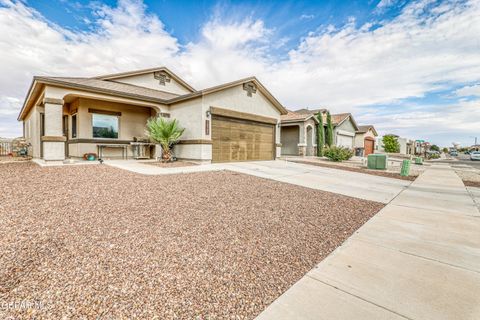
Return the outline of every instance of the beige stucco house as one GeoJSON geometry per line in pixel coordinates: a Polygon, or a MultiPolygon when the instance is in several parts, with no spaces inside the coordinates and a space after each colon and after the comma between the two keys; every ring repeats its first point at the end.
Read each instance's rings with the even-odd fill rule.
{"type": "MultiPolygon", "coordinates": [[[[327,109],[302,109],[294,111],[290,111],[285,115],[281,115],[281,146],[282,144],[281,155],[288,155],[311,156],[316,155],[317,145],[317,129],[318,125],[317,114],[322,113],[324,129],[326,132],[327,120],[327,109]]],[[[333,129],[333,141],[334,145],[354,149],[354,141],[356,133],[358,129],[357,124],[350,113],[344,113],[340,114],[331,114],[333,129]]]]}
{"type": "Polygon", "coordinates": [[[323,109],[319,109],[317,110],[309,110],[308,112],[294,111],[296,112],[290,111],[285,115],[281,115],[281,155],[289,155],[312,156],[316,155],[317,143],[317,131],[318,121],[315,115],[316,113],[326,111],[323,109]]]}
{"type": "MultiPolygon", "coordinates": [[[[173,148],[177,158],[212,162],[273,159],[280,155],[280,116],[288,113],[276,98],[254,77],[244,79],[201,90],[195,89],[166,67],[148,69],[89,78],[67,77],[34,77],[18,119],[23,122],[25,138],[31,143],[31,156],[49,161],[61,161],[67,158],[80,158],[89,153],[97,153],[101,149],[104,158],[133,157],[135,141],[144,141],[147,118],[158,115],[177,119],[185,131],[181,141],[173,148]]],[[[150,149],[150,158],[156,152],[150,149]]]]}
{"type": "Polygon", "coordinates": [[[373,125],[359,125],[355,137],[355,143],[356,155],[365,157],[375,152],[375,142],[378,135],[373,125]]]}

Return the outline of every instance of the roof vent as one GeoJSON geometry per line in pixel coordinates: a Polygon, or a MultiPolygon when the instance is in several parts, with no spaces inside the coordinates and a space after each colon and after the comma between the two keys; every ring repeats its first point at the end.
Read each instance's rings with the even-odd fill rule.
{"type": "Polygon", "coordinates": [[[159,80],[159,84],[165,86],[166,84],[166,82],[170,82],[170,77],[166,72],[162,71],[156,71],[158,72],[154,72],[154,78],[158,80],[159,80]]]}
{"type": "Polygon", "coordinates": [[[248,82],[243,84],[243,90],[247,91],[247,96],[252,97],[252,94],[255,93],[256,93],[257,89],[256,85],[252,82],[248,82]]]}

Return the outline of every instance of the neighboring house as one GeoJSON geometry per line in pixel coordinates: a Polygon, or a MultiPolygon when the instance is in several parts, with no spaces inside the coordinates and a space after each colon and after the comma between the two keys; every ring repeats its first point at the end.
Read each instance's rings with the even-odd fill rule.
{"type": "Polygon", "coordinates": [[[281,155],[289,155],[312,156],[316,155],[317,144],[316,141],[318,120],[315,115],[319,112],[325,112],[325,109],[309,110],[303,109],[295,112],[290,111],[285,115],[281,115],[281,155]]]}
{"type": "Polygon", "coordinates": [[[343,113],[339,114],[331,114],[332,121],[334,128],[334,144],[337,146],[352,149],[354,148],[354,141],[357,130],[358,132],[358,127],[353,117],[350,113],[343,113]]]}
{"type": "Polygon", "coordinates": [[[410,140],[410,139],[398,137],[398,141],[400,145],[400,152],[401,154],[410,155],[414,155],[415,153],[414,141],[410,140]]]}
{"type": "Polygon", "coordinates": [[[359,125],[355,137],[355,145],[356,155],[365,157],[375,152],[375,140],[378,135],[373,125],[359,125]]]}
{"type": "MultiPolygon", "coordinates": [[[[326,131],[327,123],[327,109],[301,109],[294,111],[289,111],[288,114],[281,116],[281,133],[282,155],[289,155],[310,156],[316,155],[317,144],[316,143],[318,119],[316,118],[318,113],[322,113],[323,117],[324,130],[326,131]]],[[[353,149],[355,134],[358,129],[353,117],[350,113],[343,113],[341,114],[335,114],[331,115],[334,139],[333,140],[334,145],[353,149]]]]}
{"type": "Polygon", "coordinates": [[[34,77],[18,119],[24,126],[24,136],[32,146],[32,156],[49,161],[59,161],[69,157],[79,158],[88,153],[97,153],[99,148],[104,149],[104,158],[119,158],[126,154],[130,159],[133,154],[132,144],[135,140],[144,138],[147,118],[158,115],[177,119],[185,131],[180,142],[174,148],[175,156],[185,159],[220,162],[250,160],[271,160],[280,154],[280,116],[288,112],[254,76],[202,90],[196,90],[167,68],[162,67],[89,78],[65,77],[34,77]]]}
{"type": "MultiPolygon", "coordinates": [[[[388,134],[388,135],[396,137],[400,147],[399,154],[408,155],[414,155],[416,152],[417,145],[415,141],[405,138],[400,137],[397,135],[392,134],[388,134]]],[[[383,153],[385,152],[383,142],[383,137],[377,137],[376,140],[376,145],[375,149],[377,153],[383,153]]],[[[420,152],[425,152],[423,151],[417,151],[420,152]]]]}

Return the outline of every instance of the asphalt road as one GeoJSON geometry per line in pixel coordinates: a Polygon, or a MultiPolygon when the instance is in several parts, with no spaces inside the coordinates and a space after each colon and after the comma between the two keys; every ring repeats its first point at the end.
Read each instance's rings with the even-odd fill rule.
{"type": "Polygon", "coordinates": [[[477,168],[475,169],[480,169],[480,161],[471,161],[469,155],[466,155],[462,153],[461,153],[456,157],[452,157],[455,159],[449,160],[442,160],[436,161],[434,162],[447,163],[453,165],[453,166],[458,165],[467,165],[477,168]]]}

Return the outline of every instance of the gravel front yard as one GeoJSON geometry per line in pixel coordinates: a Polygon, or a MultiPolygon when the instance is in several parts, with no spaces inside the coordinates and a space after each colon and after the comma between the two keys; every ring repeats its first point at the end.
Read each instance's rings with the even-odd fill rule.
{"type": "Polygon", "coordinates": [[[465,186],[476,187],[480,187],[480,170],[473,168],[469,166],[461,166],[461,167],[453,165],[452,167],[455,168],[455,171],[457,174],[462,180],[465,186]]]}
{"type": "Polygon", "coordinates": [[[229,172],[217,172],[162,176],[143,176],[102,165],[41,168],[31,163],[0,165],[0,319],[11,316],[53,319],[70,318],[124,319],[128,318],[163,319],[249,319],[253,318],[341,243],[367,220],[382,208],[382,204],[229,172]],[[34,302],[41,304],[29,310],[17,304],[34,302]],[[17,307],[8,309],[15,302],[17,307]]]}

